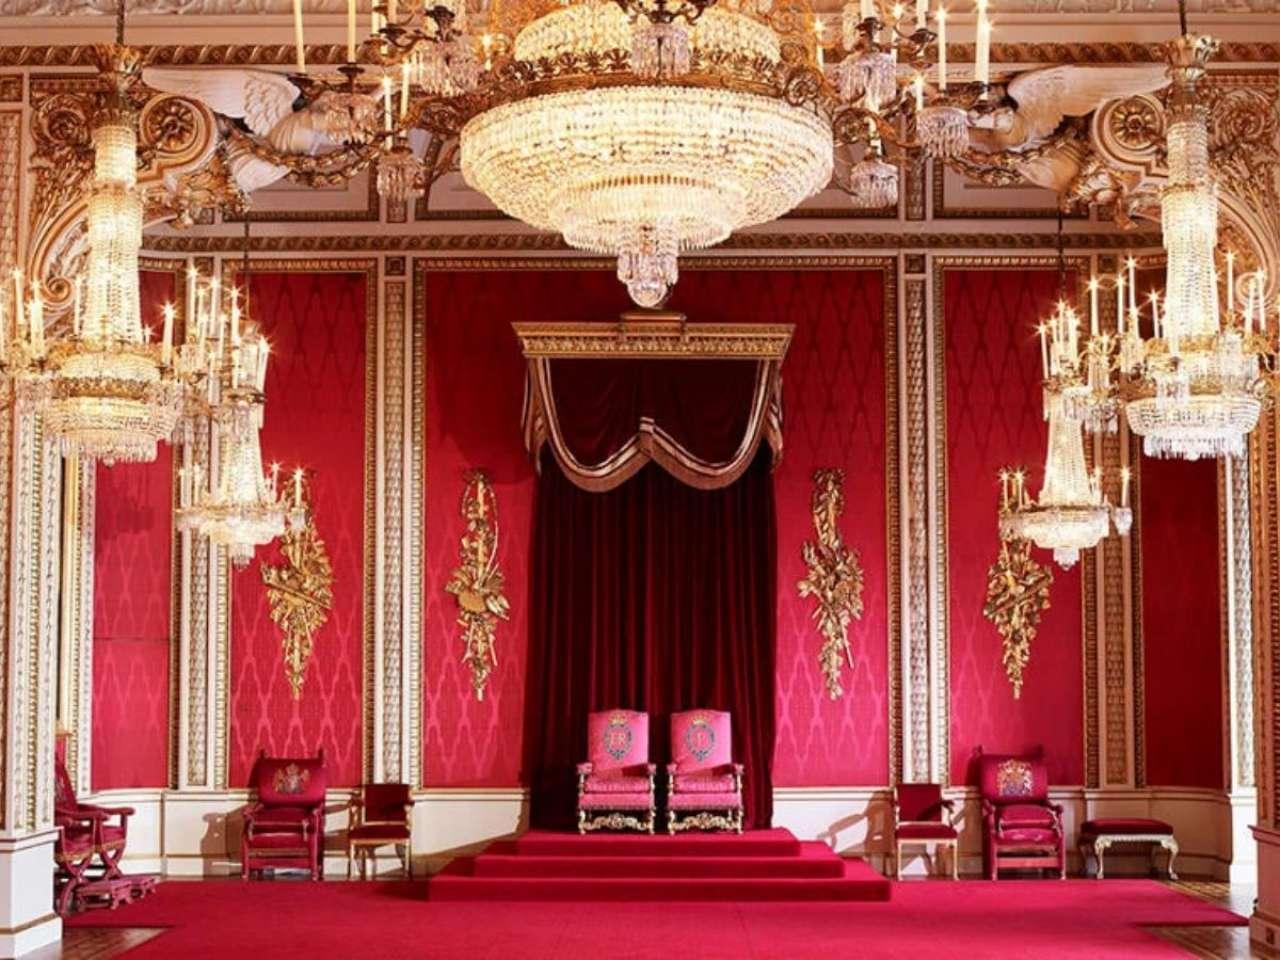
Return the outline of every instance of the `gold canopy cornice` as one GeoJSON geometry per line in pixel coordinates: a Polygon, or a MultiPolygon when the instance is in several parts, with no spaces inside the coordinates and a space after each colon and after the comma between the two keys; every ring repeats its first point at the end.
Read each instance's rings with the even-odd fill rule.
{"type": "Polygon", "coordinates": [[[740,324],[688,323],[680,313],[627,313],[614,323],[562,323],[516,322],[512,325],[527,359],[582,358],[612,358],[743,359],[780,361],[784,358],[794,330],[792,324],[740,324]]]}

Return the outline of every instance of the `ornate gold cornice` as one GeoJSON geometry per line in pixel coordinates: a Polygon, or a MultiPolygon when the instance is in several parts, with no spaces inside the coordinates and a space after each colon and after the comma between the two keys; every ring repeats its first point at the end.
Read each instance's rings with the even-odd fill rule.
{"type": "MultiPolygon", "coordinates": [[[[994,44],[990,53],[992,63],[1024,64],[1160,62],[1165,60],[1164,45],[1159,43],[1020,43],[994,44]]],[[[292,65],[295,61],[295,47],[291,44],[191,44],[141,47],[151,65],[292,65]]],[[[0,47],[0,67],[93,67],[92,45],[48,46],[44,45],[0,47]]],[[[1280,62],[1280,43],[1256,43],[1225,42],[1215,62],[1271,63],[1280,62]]],[[[337,65],[345,61],[345,47],[339,43],[307,46],[307,62],[317,65],[337,65]]],[[[948,47],[949,60],[954,63],[973,62],[973,44],[953,44],[948,47]]]]}
{"type": "Polygon", "coordinates": [[[779,360],[784,359],[794,328],[791,324],[736,324],[688,323],[681,314],[666,313],[653,315],[631,313],[612,323],[563,323],[517,322],[512,324],[526,357],[532,359],[595,356],[615,358],[637,357],[700,358],[741,358],[779,360]]]}

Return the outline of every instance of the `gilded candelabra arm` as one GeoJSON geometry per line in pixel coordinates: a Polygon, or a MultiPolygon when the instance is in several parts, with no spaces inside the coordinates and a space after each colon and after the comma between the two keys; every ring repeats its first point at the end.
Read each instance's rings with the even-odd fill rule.
{"type": "Polygon", "coordinates": [[[471,670],[473,687],[477,700],[483,700],[487,681],[497,663],[495,642],[497,620],[509,618],[509,603],[504,594],[504,577],[497,565],[498,528],[496,496],[485,473],[476,469],[469,474],[464,488],[461,510],[466,526],[459,548],[460,562],[444,589],[456,597],[464,647],[463,661],[471,670]]]}
{"type": "Polygon", "coordinates": [[[802,554],[808,573],[796,586],[800,597],[815,597],[816,604],[812,615],[823,638],[819,661],[831,700],[842,696],[841,673],[843,662],[853,665],[853,655],[848,639],[848,629],[852,620],[861,618],[863,610],[863,575],[857,553],[846,546],[836,524],[844,508],[843,471],[834,469],[822,469],[815,472],[811,506],[816,539],[802,544],[802,554]]]}

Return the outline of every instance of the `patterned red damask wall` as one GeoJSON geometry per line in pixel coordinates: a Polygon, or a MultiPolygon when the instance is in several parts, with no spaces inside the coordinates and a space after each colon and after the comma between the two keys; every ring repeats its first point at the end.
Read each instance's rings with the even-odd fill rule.
{"type": "Polygon", "coordinates": [[[230,674],[230,784],[245,785],[259,748],[275,755],[306,755],[324,747],[331,786],[358,784],[362,776],[362,739],[366,366],[366,279],[361,273],[253,273],[251,314],[262,326],[272,346],[262,444],[264,462],[280,461],[287,473],[297,464],[307,468],[316,522],[331,559],[335,579],[333,606],[327,623],[317,633],[300,700],[293,700],[282,664],[280,635],[270,616],[259,565],[280,560],[275,546],[259,550],[247,569],[233,573],[230,674]]]}
{"type": "Polygon", "coordinates": [[[1142,635],[1144,643],[1146,779],[1152,786],[1185,786],[1223,789],[1224,783],[1222,691],[1223,651],[1221,628],[1218,520],[1218,474],[1216,461],[1158,460],[1144,457],[1140,467],[1142,599],[1142,635]]]}
{"type": "MultiPolygon", "coordinates": [[[[95,508],[92,742],[91,785],[94,790],[168,785],[168,705],[172,583],[172,463],[170,447],[161,444],[155,463],[97,466],[95,508]]],[[[147,270],[139,276],[145,322],[155,322],[163,303],[173,298],[174,274],[147,270]]]]}
{"type": "MultiPolygon", "coordinates": [[[[1053,270],[948,271],[944,278],[949,609],[951,718],[951,772],[953,783],[973,782],[971,762],[976,747],[990,753],[1043,748],[1052,784],[1073,784],[1083,782],[1081,593],[1079,565],[1066,572],[1054,565],[1051,601],[1033,645],[1020,699],[1015,700],[1002,666],[1000,637],[982,614],[988,568],[997,556],[998,470],[1005,465],[1028,466],[1032,496],[1040,490],[1046,434],[1042,413],[1041,362],[1034,326],[1047,314],[1057,294],[1057,277],[1053,270]]],[[[1052,564],[1050,553],[1035,551],[1039,562],[1052,564]]]]}
{"type": "MultiPolygon", "coordinates": [[[[779,533],[778,708],[774,782],[779,785],[884,783],[887,779],[887,588],[884,467],[883,290],[880,272],[686,271],[670,305],[696,321],[794,322],[799,326],[784,369],[785,455],[776,475],[779,533]],[[845,468],[847,509],[843,524],[849,543],[860,551],[866,577],[864,618],[850,631],[857,663],[845,673],[846,697],[830,703],[815,662],[819,642],[809,620],[810,608],[795,595],[795,584],[804,574],[799,544],[811,534],[811,473],[819,465],[845,468]]],[[[435,785],[508,785],[519,783],[527,634],[528,542],[535,479],[519,436],[524,364],[509,326],[512,320],[611,320],[630,305],[611,273],[603,271],[426,273],[425,299],[427,360],[424,747],[425,782],[435,785]],[[455,563],[462,526],[458,508],[465,472],[475,466],[488,470],[497,491],[501,530],[500,563],[505,573],[513,618],[498,627],[498,663],[483,702],[476,702],[460,657],[453,598],[442,590],[455,563]]]]}

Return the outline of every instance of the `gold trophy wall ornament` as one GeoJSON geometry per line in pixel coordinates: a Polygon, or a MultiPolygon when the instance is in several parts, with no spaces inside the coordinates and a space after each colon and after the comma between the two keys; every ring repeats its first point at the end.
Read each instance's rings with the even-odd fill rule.
{"type": "Polygon", "coordinates": [[[316,529],[310,509],[305,507],[302,495],[302,470],[294,473],[294,507],[289,515],[286,529],[278,543],[285,562],[277,565],[260,564],[262,581],[266,586],[271,618],[281,630],[284,668],[294,699],[300,699],[306,670],[313,651],[314,634],[327,621],[332,605],[333,572],[326,548],[316,529]]]}
{"type": "Polygon", "coordinates": [[[482,702],[488,678],[496,664],[495,632],[498,618],[509,619],[509,603],[503,592],[505,579],[497,566],[498,524],[495,493],[485,473],[479,469],[468,473],[460,510],[467,525],[459,547],[460,564],[453,572],[444,589],[456,597],[459,611],[457,623],[461,626],[464,648],[463,662],[470,667],[476,699],[482,702]]]}
{"type": "Polygon", "coordinates": [[[812,614],[824,639],[819,655],[819,662],[831,700],[837,699],[844,693],[841,683],[842,659],[853,667],[853,659],[848,637],[848,628],[852,620],[861,618],[863,611],[863,575],[857,552],[846,547],[836,524],[844,508],[843,471],[838,469],[819,469],[813,474],[814,488],[811,505],[817,543],[806,541],[802,547],[802,554],[809,574],[797,584],[800,597],[814,596],[817,602],[812,614]]]}
{"type": "Polygon", "coordinates": [[[1002,639],[1002,660],[1015,699],[1020,698],[1024,670],[1029,663],[1031,646],[1044,611],[1050,607],[1049,594],[1053,578],[1050,570],[1042,566],[1031,556],[1031,541],[1015,538],[1004,538],[1001,542],[998,558],[988,571],[988,581],[983,614],[996,628],[1002,639]]]}

